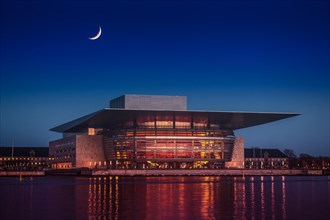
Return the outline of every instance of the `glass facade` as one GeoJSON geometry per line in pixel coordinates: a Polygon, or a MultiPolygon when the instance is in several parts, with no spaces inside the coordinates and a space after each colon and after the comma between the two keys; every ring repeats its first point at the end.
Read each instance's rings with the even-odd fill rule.
{"type": "Polygon", "coordinates": [[[137,115],[135,119],[120,123],[120,126],[104,129],[104,141],[105,157],[108,163],[109,168],[116,169],[134,169],[171,168],[175,169],[182,168],[190,169],[197,168],[221,168],[225,162],[231,159],[235,137],[232,130],[220,129],[220,125],[210,122],[206,114],[200,114],[192,115],[181,113],[175,115],[171,112],[167,113],[162,112],[148,114],[144,113],[137,115]],[[125,128],[125,124],[130,125],[125,128]]]}

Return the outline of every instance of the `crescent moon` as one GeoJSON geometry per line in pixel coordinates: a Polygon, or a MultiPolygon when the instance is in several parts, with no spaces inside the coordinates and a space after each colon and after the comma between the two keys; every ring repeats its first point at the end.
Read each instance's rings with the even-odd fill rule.
{"type": "Polygon", "coordinates": [[[96,40],[101,36],[102,32],[102,30],[100,26],[99,25],[99,30],[97,34],[93,37],[88,38],[91,40],[96,40]]]}

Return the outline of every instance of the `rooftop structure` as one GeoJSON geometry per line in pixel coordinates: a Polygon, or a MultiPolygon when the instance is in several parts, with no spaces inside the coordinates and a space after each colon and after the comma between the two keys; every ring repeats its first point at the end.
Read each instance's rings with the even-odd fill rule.
{"type": "Polygon", "coordinates": [[[273,158],[289,158],[283,152],[278,149],[274,149],[260,148],[247,148],[249,149],[244,149],[244,154],[245,158],[262,158],[266,157],[273,158]]]}
{"type": "Polygon", "coordinates": [[[110,108],[134,109],[137,110],[186,110],[187,108],[187,97],[185,96],[167,96],[145,95],[132,95],[126,94],[110,101],[110,108]]]}
{"type": "Polygon", "coordinates": [[[52,131],[66,133],[66,132],[71,133],[81,132],[88,127],[98,128],[109,127],[121,127],[125,128],[142,127],[147,125],[143,125],[146,121],[149,123],[147,127],[156,127],[156,121],[163,121],[162,116],[166,115],[173,121],[166,126],[169,128],[192,128],[196,127],[213,128],[217,128],[235,130],[254,126],[264,124],[298,115],[297,113],[276,113],[254,112],[239,112],[203,111],[199,111],[187,110],[183,111],[175,110],[141,110],[105,108],[72,121],[71,121],[50,129],[52,131]],[[146,115],[150,116],[143,122],[138,120],[146,115]],[[175,120],[176,117],[179,120],[175,120]],[[180,125],[179,122],[183,122],[180,125]]]}

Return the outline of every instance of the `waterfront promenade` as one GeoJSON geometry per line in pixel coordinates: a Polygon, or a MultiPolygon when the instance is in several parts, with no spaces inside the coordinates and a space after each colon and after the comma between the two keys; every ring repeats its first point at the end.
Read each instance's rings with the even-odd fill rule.
{"type": "Polygon", "coordinates": [[[206,170],[195,170],[190,170],[92,170],[91,175],[96,176],[109,176],[107,175],[114,176],[246,176],[252,176],[275,175],[322,175],[322,170],[255,170],[233,169],[206,170]]]}
{"type": "Polygon", "coordinates": [[[0,171],[0,176],[43,176],[45,175],[45,171],[0,171]]]}
{"type": "Polygon", "coordinates": [[[51,175],[74,176],[274,176],[279,175],[283,176],[308,175],[323,175],[322,170],[257,170],[232,169],[212,170],[173,170],[133,170],[104,170],[72,169],[68,169],[66,170],[60,170],[38,171],[1,171],[0,176],[38,176],[51,175]]]}

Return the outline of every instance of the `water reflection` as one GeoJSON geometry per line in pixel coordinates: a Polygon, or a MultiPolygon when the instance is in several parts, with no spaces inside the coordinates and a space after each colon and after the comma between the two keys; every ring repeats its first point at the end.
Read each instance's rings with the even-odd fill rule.
{"type": "Polygon", "coordinates": [[[256,176],[254,177],[112,177],[93,177],[89,178],[73,177],[43,177],[31,179],[24,179],[21,184],[17,178],[1,178],[0,183],[0,219],[145,219],[275,219],[299,219],[313,216],[313,219],[327,219],[330,213],[330,177],[308,177],[256,176]]]}
{"type": "Polygon", "coordinates": [[[119,188],[118,177],[96,177],[94,178],[89,178],[88,193],[88,219],[107,219],[111,217],[111,219],[119,219],[119,191],[118,193],[119,188]]]}
{"type": "Polygon", "coordinates": [[[257,219],[286,219],[286,198],[285,183],[281,177],[275,176],[262,176],[260,177],[250,177],[249,180],[245,182],[245,185],[250,186],[246,188],[249,190],[246,193],[246,203],[249,204],[247,211],[246,218],[257,219]]]}
{"type": "Polygon", "coordinates": [[[95,177],[89,179],[88,194],[88,209],[89,219],[93,219],[97,218],[106,219],[136,218],[141,219],[166,219],[173,218],[216,219],[220,217],[234,217],[238,219],[242,219],[246,218],[253,219],[286,219],[286,200],[285,179],[282,177],[264,177],[236,177],[232,178],[224,177],[123,177],[95,177]]]}
{"type": "Polygon", "coordinates": [[[234,200],[233,204],[234,206],[233,211],[234,209],[234,216],[238,219],[244,219],[246,215],[246,201],[245,182],[245,178],[242,178],[234,177],[234,193],[233,191],[234,200]]]}

